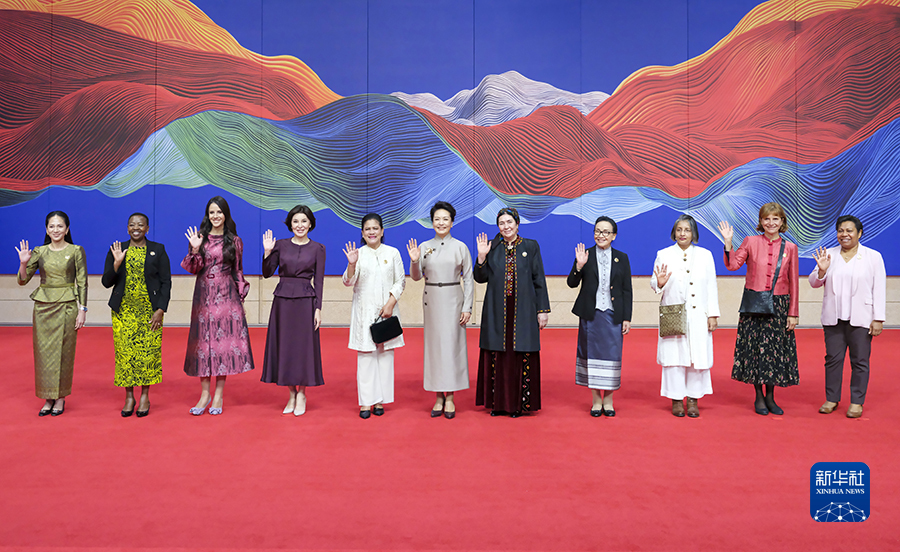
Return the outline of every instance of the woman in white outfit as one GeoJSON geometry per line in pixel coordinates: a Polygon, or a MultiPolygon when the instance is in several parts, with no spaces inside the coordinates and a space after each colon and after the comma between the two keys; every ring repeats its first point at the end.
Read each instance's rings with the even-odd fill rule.
{"type": "Polygon", "coordinates": [[[688,215],[681,215],[676,221],[671,234],[675,244],[658,252],[650,285],[661,297],[661,305],[685,304],[687,315],[686,335],[659,337],[657,362],[662,366],[661,395],[672,399],[672,414],[678,417],[688,416],[695,418],[699,416],[698,399],[712,392],[710,369],[713,364],[713,348],[712,333],[717,327],[717,319],[720,314],[719,309],[715,267],[712,255],[709,250],[696,246],[699,237],[696,221],[688,215]]]}
{"type": "Polygon", "coordinates": [[[405,273],[402,259],[398,250],[382,243],[384,233],[381,216],[370,212],[363,217],[361,226],[364,246],[358,249],[353,242],[348,242],[344,250],[349,263],[342,277],[344,285],[353,287],[349,348],[358,351],[357,377],[360,417],[367,420],[373,412],[377,417],[384,413],[383,405],[394,401],[394,348],[404,346],[403,335],[376,345],[372,339],[370,326],[378,320],[396,315],[395,308],[405,286],[405,273]]]}

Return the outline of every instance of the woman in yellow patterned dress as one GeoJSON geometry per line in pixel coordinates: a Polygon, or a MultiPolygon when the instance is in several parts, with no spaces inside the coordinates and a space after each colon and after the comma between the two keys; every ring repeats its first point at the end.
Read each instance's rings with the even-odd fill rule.
{"type": "Polygon", "coordinates": [[[128,232],[130,239],[123,243],[117,241],[113,243],[107,256],[102,280],[103,287],[113,287],[109,303],[111,309],[115,348],[115,370],[114,385],[125,388],[126,394],[125,404],[121,412],[122,417],[130,417],[137,407],[136,417],[144,417],[150,413],[149,386],[161,382],[161,349],[163,316],[169,302],[171,287],[170,263],[163,245],[146,239],[146,234],[149,229],[149,219],[144,213],[133,213],[128,220],[128,232]],[[136,404],[132,387],[141,386],[140,405],[136,404]]]}
{"type": "Polygon", "coordinates": [[[23,239],[17,249],[20,265],[16,281],[25,286],[39,269],[41,285],[29,296],[35,301],[33,316],[33,338],[36,396],[46,400],[38,416],[58,416],[64,412],[65,398],[71,393],[77,332],[84,325],[87,309],[87,279],[86,260],[83,248],[73,244],[69,229],[69,218],[63,211],[52,211],[45,219],[46,232],[44,244],[31,250],[27,241],[23,239]]]}

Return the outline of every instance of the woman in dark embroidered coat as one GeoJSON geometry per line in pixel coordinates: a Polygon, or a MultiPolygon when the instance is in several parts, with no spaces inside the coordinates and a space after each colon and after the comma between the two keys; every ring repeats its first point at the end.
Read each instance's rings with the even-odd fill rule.
{"type": "Polygon", "coordinates": [[[497,215],[499,234],[490,242],[484,232],[477,237],[478,257],[473,271],[475,281],[487,284],[482,312],[476,403],[490,409],[492,415],[507,413],[517,418],[522,412],[539,410],[541,406],[540,379],[540,330],[546,326],[549,318],[550,307],[540,249],[536,241],[518,236],[519,216],[515,209],[504,208],[497,215]]]}

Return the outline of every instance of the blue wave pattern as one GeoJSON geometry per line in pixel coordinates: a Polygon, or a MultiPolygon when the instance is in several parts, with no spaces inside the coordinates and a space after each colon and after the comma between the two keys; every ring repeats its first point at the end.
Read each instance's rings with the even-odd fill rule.
{"type": "MultiPolygon", "coordinates": [[[[94,187],[110,197],[121,197],[147,185],[158,184],[192,188],[211,185],[226,190],[265,210],[286,210],[301,202],[316,210],[329,209],[353,225],[368,211],[380,212],[389,228],[415,219],[427,226],[430,206],[440,198],[456,205],[460,221],[474,216],[492,224],[498,208],[509,204],[520,210],[524,223],[540,221],[551,214],[575,216],[591,223],[601,213],[622,221],[662,205],[691,215],[713,232],[720,219],[735,224],[736,241],[754,233],[759,205],[774,200],[782,204],[788,212],[791,239],[797,242],[802,256],[810,256],[815,247],[832,243],[834,219],[843,214],[854,214],[865,222],[865,238],[873,238],[900,219],[900,120],[893,121],[868,139],[825,163],[802,165],[773,158],[759,159],[730,171],[693,198],[680,199],[650,187],[605,187],[572,200],[550,196],[508,196],[491,189],[433,130],[418,112],[393,96],[363,95],[341,99],[306,116],[283,122],[264,120],[241,114],[209,111],[176,121],[152,136],[139,151],[94,187]]],[[[9,193],[0,197],[3,206],[34,198],[9,193]]]]}

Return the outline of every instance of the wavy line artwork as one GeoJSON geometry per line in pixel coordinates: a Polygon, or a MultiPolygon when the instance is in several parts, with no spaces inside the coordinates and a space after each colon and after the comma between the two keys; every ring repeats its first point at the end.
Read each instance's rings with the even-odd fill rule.
{"type": "Polygon", "coordinates": [[[436,199],[453,201],[460,213],[490,222],[499,205],[517,206],[527,223],[563,214],[591,221],[602,212],[623,220],[662,206],[693,214],[708,228],[724,217],[736,221],[737,235],[752,234],[758,204],[774,198],[799,216],[790,233],[804,255],[831,238],[834,217],[848,211],[866,220],[866,237],[876,236],[900,218],[900,0],[866,1],[773,0],[759,5],[710,50],[677,66],[639,68],[612,93],[573,93],[530,79],[514,70],[484,77],[479,85],[443,101],[428,92],[337,96],[304,62],[289,56],[268,57],[246,50],[195,6],[176,0],[0,1],[0,203],[0,207],[31,201],[53,186],[97,191],[120,198],[145,186],[218,187],[268,211],[304,203],[353,223],[369,210],[383,213],[387,227],[426,218],[436,199]]]}

